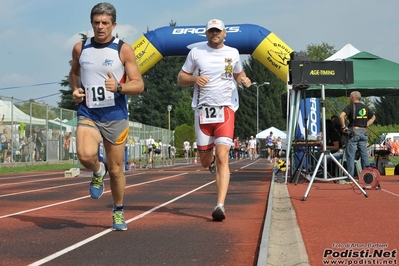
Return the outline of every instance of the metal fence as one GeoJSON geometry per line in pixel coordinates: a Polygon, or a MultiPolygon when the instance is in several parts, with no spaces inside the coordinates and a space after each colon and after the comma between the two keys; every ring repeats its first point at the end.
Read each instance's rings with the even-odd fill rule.
{"type": "MultiPolygon", "coordinates": [[[[8,137],[8,150],[6,153],[0,144],[0,155],[1,161],[8,162],[24,162],[45,161],[76,160],[76,152],[75,133],[77,126],[77,116],[76,111],[51,106],[28,101],[24,101],[13,98],[0,96],[0,119],[5,116],[0,125],[0,134],[8,137]],[[35,152],[36,140],[35,136],[40,129],[43,134],[45,143],[42,151],[35,152]],[[70,135],[70,143],[69,148],[65,146],[66,140],[70,135]]],[[[168,157],[168,147],[173,146],[174,132],[167,129],[152,126],[130,121],[130,130],[126,147],[127,161],[146,158],[147,154],[144,152],[145,140],[151,135],[154,140],[159,140],[163,143],[162,148],[162,156],[168,157]]]]}

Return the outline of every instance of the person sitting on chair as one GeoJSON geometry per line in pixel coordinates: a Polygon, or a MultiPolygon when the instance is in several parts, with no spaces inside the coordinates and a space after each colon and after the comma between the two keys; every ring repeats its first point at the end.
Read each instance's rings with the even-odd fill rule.
{"type": "MultiPolygon", "coordinates": [[[[343,154],[342,143],[341,143],[339,134],[336,129],[332,120],[328,119],[326,119],[326,133],[325,131],[326,137],[326,150],[330,151],[331,156],[334,156],[337,160],[342,159],[343,154]]],[[[320,147],[323,148],[323,138],[320,142],[320,147]]],[[[330,162],[331,160],[330,156],[327,156],[327,161],[330,162]]]]}
{"type": "MultiPolygon", "coordinates": [[[[331,157],[333,156],[335,159],[339,160],[343,158],[343,152],[344,152],[343,148],[338,131],[337,131],[333,121],[329,119],[326,119],[326,150],[330,151],[330,152],[327,156],[326,154],[327,163],[330,164],[332,161],[331,157]]],[[[321,150],[323,150],[323,138],[320,142],[320,144],[321,150]]],[[[322,151],[319,150],[317,158],[320,158],[322,151]]],[[[331,173],[332,167],[329,165],[327,166],[330,166],[329,172],[331,173]]]]}

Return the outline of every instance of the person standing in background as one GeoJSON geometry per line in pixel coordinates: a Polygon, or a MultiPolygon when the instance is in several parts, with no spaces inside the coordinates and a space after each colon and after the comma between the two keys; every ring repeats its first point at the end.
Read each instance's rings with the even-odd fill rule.
{"type": "Polygon", "coordinates": [[[152,135],[149,135],[149,137],[146,141],[146,145],[148,154],[148,163],[152,163],[154,150],[155,146],[155,141],[152,137],[152,135]]]}
{"type": "Polygon", "coordinates": [[[7,128],[4,128],[0,138],[1,138],[2,154],[2,163],[7,162],[8,152],[8,151],[10,147],[9,143],[8,130],[7,128]]]}
{"type": "Polygon", "coordinates": [[[37,127],[36,125],[35,130],[36,135],[35,142],[35,158],[36,162],[41,161],[43,160],[44,148],[44,137],[42,132],[38,125],[37,127]]]}
{"type": "Polygon", "coordinates": [[[198,152],[197,143],[195,140],[193,143],[194,158],[194,162],[197,163],[198,156],[198,152]]]}
{"type": "Polygon", "coordinates": [[[272,131],[270,131],[270,133],[268,137],[266,139],[266,145],[268,153],[268,159],[271,163],[274,156],[274,148],[276,140],[274,136],[272,131]]]}
{"type": "Polygon", "coordinates": [[[71,159],[69,155],[70,146],[71,142],[72,132],[68,132],[66,133],[65,133],[63,141],[64,141],[63,149],[64,151],[64,160],[68,160],[71,159]]]}
{"type": "Polygon", "coordinates": [[[190,141],[189,143],[188,139],[185,139],[185,141],[183,143],[184,155],[185,153],[185,159],[188,160],[190,145],[190,141]]]}
{"type": "MultiPolygon", "coordinates": [[[[353,177],[354,173],[354,163],[356,151],[360,150],[361,164],[362,169],[369,165],[369,162],[367,148],[368,136],[366,128],[374,122],[376,118],[372,110],[367,106],[361,102],[361,95],[359,91],[354,91],[350,93],[350,104],[346,106],[340,115],[340,119],[343,132],[349,132],[349,136],[345,145],[345,154],[347,166],[347,170],[349,174],[353,177]],[[349,122],[348,126],[346,126],[345,121],[345,116],[349,122]]],[[[351,182],[350,179],[346,179],[345,182],[351,182]]],[[[344,182],[340,182],[341,184],[344,182]]]]}
{"type": "Polygon", "coordinates": [[[160,156],[162,159],[163,153],[163,144],[160,138],[158,141],[158,147],[160,151],[160,156]]]}
{"type": "Polygon", "coordinates": [[[248,144],[249,150],[249,154],[250,160],[254,159],[255,161],[256,155],[256,141],[253,136],[251,136],[249,141],[248,144]]]}
{"type": "Polygon", "coordinates": [[[235,157],[236,160],[239,160],[240,156],[240,145],[239,138],[238,135],[234,141],[234,145],[235,157]]]}
{"type": "Polygon", "coordinates": [[[278,160],[281,156],[282,148],[282,143],[283,145],[281,137],[278,137],[276,143],[276,155],[278,158],[278,160]]]}

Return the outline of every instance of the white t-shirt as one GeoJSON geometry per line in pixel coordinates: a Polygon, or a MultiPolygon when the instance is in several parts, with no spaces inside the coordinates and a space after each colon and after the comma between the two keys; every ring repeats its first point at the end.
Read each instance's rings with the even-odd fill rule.
{"type": "Polygon", "coordinates": [[[208,84],[202,87],[194,86],[194,90],[192,102],[192,108],[196,109],[204,105],[207,106],[230,106],[234,111],[238,109],[239,101],[237,86],[233,73],[239,73],[243,71],[243,67],[240,58],[238,50],[235,48],[224,45],[221,49],[214,49],[205,44],[194,48],[190,51],[182,68],[182,70],[188,73],[193,73],[193,75],[201,75],[209,78],[208,84]]]}
{"type": "Polygon", "coordinates": [[[187,150],[185,151],[189,150],[190,146],[190,143],[187,141],[186,140],[183,144],[184,146],[184,150],[187,150]]]}
{"type": "Polygon", "coordinates": [[[146,144],[147,148],[153,148],[153,146],[151,145],[155,144],[155,143],[154,139],[150,138],[146,140],[146,144]]]}
{"type": "Polygon", "coordinates": [[[1,141],[0,139],[1,143],[3,143],[7,141],[6,135],[5,134],[1,134],[1,141]]]}
{"type": "Polygon", "coordinates": [[[282,141],[277,141],[277,149],[281,150],[282,148],[282,141]]]}
{"type": "Polygon", "coordinates": [[[254,139],[250,139],[249,142],[249,148],[253,148],[253,150],[256,146],[256,140],[254,139]]]}
{"type": "Polygon", "coordinates": [[[69,153],[76,153],[76,137],[74,136],[70,138],[70,140],[69,153]]]}

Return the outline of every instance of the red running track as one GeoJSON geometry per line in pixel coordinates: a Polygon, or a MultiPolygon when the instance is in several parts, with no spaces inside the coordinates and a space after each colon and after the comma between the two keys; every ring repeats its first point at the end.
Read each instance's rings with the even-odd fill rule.
{"type": "Polygon", "coordinates": [[[399,233],[399,176],[381,176],[381,190],[366,190],[368,198],[353,184],[342,185],[331,182],[316,181],[310,188],[308,198],[304,201],[302,200],[310,183],[306,182],[295,185],[289,182],[287,185],[296,214],[297,219],[309,259],[310,265],[351,265],[398,265],[399,233]]]}
{"type": "Polygon", "coordinates": [[[183,164],[165,168],[131,171],[126,173],[127,181],[125,196],[125,218],[128,224],[128,231],[116,232],[111,230],[112,220],[111,212],[112,200],[109,189],[109,176],[105,180],[106,191],[98,201],[91,199],[88,192],[90,177],[89,173],[83,173],[75,178],[64,178],[64,172],[48,172],[6,175],[0,175],[0,257],[2,265],[194,265],[256,265],[272,175],[271,164],[264,159],[254,161],[246,160],[231,160],[231,180],[226,202],[226,220],[222,222],[212,222],[211,215],[216,202],[216,191],[213,174],[199,165],[183,164]]]}

